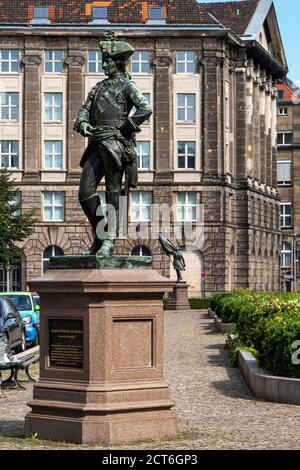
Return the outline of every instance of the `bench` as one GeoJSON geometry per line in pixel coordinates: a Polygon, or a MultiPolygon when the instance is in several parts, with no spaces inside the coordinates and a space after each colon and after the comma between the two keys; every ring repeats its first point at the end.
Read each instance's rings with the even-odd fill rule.
{"type": "Polygon", "coordinates": [[[31,377],[29,369],[30,365],[35,363],[39,360],[40,352],[39,345],[26,351],[22,352],[18,354],[13,354],[8,344],[6,339],[0,341],[0,387],[1,389],[1,384],[12,383],[16,389],[18,387],[24,389],[26,388],[21,384],[21,381],[18,377],[18,373],[23,369],[28,381],[37,382],[31,377]],[[2,371],[7,371],[5,370],[10,370],[10,376],[6,379],[2,381],[2,371]]]}

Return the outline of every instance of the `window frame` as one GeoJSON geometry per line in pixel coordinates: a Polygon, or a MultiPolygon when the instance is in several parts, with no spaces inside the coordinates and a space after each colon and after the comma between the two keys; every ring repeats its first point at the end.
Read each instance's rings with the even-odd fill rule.
{"type": "Polygon", "coordinates": [[[65,192],[63,191],[44,191],[43,194],[43,222],[56,222],[54,223],[60,222],[64,222],[65,220],[65,192]],[[53,217],[55,212],[55,208],[62,208],[62,217],[61,219],[55,218],[53,217]],[[52,200],[51,204],[45,204],[45,198],[46,194],[51,194],[52,196],[52,200]],[[45,217],[45,209],[47,208],[50,207],[51,211],[52,217],[49,219],[45,217]],[[60,204],[56,204],[55,199],[55,195],[59,195],[58,194],[62,195],[62,203],[60,204]]]}
{"type": "Polygon", "coordinates": [[[288,202],[283,202],[281,203],[280,204],[280,225],[282,229],[288,229],[293,227],[293,210],[292,203],[288,202]],[[290,208],[290,214],[286,213],[286,212],[285,208],[288,207],[290,208]],[[290,225],[287,225],[286,223],[286,219],[287,219],[290,218],[290,225]]]}
{"type": "Polygon", "coordinates": [[[63,170],[64,166],[63,157],[63,141],[61,140],[44,140],[43,153],[43,169],[48,170],[56,171],[63,170]],[[59,155],[61,159],[61,163],[59,167],[55,166],[54,162],[55,163],[55,158],[59,155]],[[47,166],[46,163],[46,156],[50,156],[52,161],[52,165],[53,166],[47,166]],[[60,144],[61,152],[56,154],[55,151],[55,145],[59,143],[60,144]],[[52,149],[51,153],[47,153],[46,150],[46,145],[51,143],[52,149]]]}
{"type": "Polygon", "coordinates": [[[20,50],[18,49],[0,49],[0,73],[3,74],[19,74],[20,72],[20,50]],[[7,71],[3,71],[2,69],[2,65],[5,61],[6,62],[9,64],[9,70],[7,71]],[[9,55],[9,58],[7,59],[3,59],[2,57],[2,53],[6,51],[9,55]],[[12,52],[17,52],[18,58],[19,59],[12,59],[11,56],[12,52]],[[13,63],[17,63],[17,71],[13,71],[11,70],[12,66],[13,63]]]}
{"type": "Polygon", "coordinates": [[[44,92],[44,123],[48,123],[59,122],[59,123],[63,122],[63,96],[63,92],[44,92]],[[53,119],[54,117],[55,109],[60,109],[61,111],[61,119],[53,119]],[[60,96],[61,98],[61,103],[59,106],[55,105],[55,96],[60,96]],[[53,96],[52,97],[52,101],[50,106],[46,104],[46,99],[47,95],[53,96]],[[48,120],[46,116],[47,109],[51,109],[52,119],[48,120]]]}
{"type": "Polygon", "coordinates": [[[176,94],[176,119],[177,123],[196,123],[196,93],[181,93],[181,92],[176,94]],[[188,97],[190,97],[191,96],[195,97],[194,98],[194,105],[192,106],[188,105],[188,97]],[[194,116],[193,120],[188,119],[188,113],[192,108],[194,115],[194,116]],[[179,119],[179,112],[182,108],[184,111],[184,118],[183,120],[179,119]],[[179,104],[179,98],[180,96],[184,96],[184,106],[180,105],[179,104]]]}
{"type": "Polygon", "coordinates": [[[8,170],[19,170],[20,168],[20,149],[19,140],[0,140],[0,169],[6,168],[8,170]],[[5,153],[2,151],[2,145],[4,142],[9,144],[9,149],[8,153],[3,154],[5,153]],[[7,155],[9,160],[9,164],[7,167],[2,165],[2,158],[7,155]],[[17,156],[17,162],[18,162],[17,166],[13,166],[11,165],[13,156],[17,156]],[[15,154],[12,150],[12,144],[17,144],[17,151],[15,154]]]}
{"type": "Polygon", "coordinates": [[[131,57],[130,66],[130,70],[132,75],[149,75],[151,72],[150,55],[149,51],[145,50],[136,50],[132,56],[131,57]],[[142,69],[143,64],[147,64],[148,68],[147,72],[143,72],[142,69]],[[134,64],[138,64],[138,71],[133,71],[132,66],[134,64]],[[148,58],[147,60],[142,60],[142,55],[143,53],[147,54],[148,58]],[[135,54],[139,54],[138,60],[134,59],[135,54]]]}
{"type": "Polygon", "coordinates": [[[280,186],[291,186],[292,184],[292,161],[290,160],[278,160],[277,163],[277,185],[280,186]],[[278,176],[279,174],[278,167],[280,164],[285,165],[289,164],[290,170],[290,180],[285,182],[286,181],[279,181],[278,176]]]}
{"type": "Polygon", "coordinates": [[[196,141],[177,141],[177,169],[180,171],[195,171],[196,167],[196,141]],[[179,163],[179,156],[183,156],[185,160],[185,166],[180,168],[179,163]],[[180,155],[179,150],[179,146],[180,144],[184,144],[185,149],[185,153],[180,155]],[[194,147],[194,154],[189,154],[187,149],[192,143],[194,147]],[[189,167],[188,164],[189,157],[193,157],[194,161],[194,163],[193,167],[189,167]]]}
{"type": "Polygon", "coordinates": [[[290,242],[286,242],[286,241],[282,243],[281,250],[281,268],[286,269],[290,269],[292,266],[292,246],[290,242]],[[290,264],[286,264],[286,261],[284,264],[284,259],[285,261],[288,254],[290,257],[290,264]],[[286,248],[287,244],[290,248],[288,249],[286,248]]]}
{"type": "Polygon", "coordinates": [[[149,140],[138,140],[136,143],[136,149],[138,160],[138,170],[141,171],[149,171],[151,168],[151,141],[149,140]],[[147,144],[148,148],[148,153],[140,153],[139,150],[142,146],[143,144],[147,144]],[[147,167],[141,166],[142,161],[143,163],[143,158],[148,158],[148,161],[149,163],[147,167]]]}
{"type": "Polygon", "coordinates": [[[150,191],[133,191],[135,192],[131,192],[130,203],[130,221],[133,222],[140,222],[138,223],[145,222],[150,222],[151,220],[151,216],[152,196],[152,192],[150,191]],[[143,208],[144,207],[149,207],[149,218],[145,219],[144,219],[140,217],[141,213],[141,208],[143,208]],[[150,195],[150,203],[145,204],[142,200],[142,197],[146,195],[150,195]],[[137,204],[133,204],[133,195],[137,195],[135,194],[139,194],[139,203],[137,204]],[[139,214],[139,218],[134,218],[133,215],[133,208],[138,208],[139,214]]]}
{"type": "Polygon", "coordinates": [[[100,50],[96,50],[90,49],[87,52],[87,73],[90,75],[100,74],[104,74],[104,71],[102,65],[102,53],[100,50]],[[94,62],[96,71],[90,71],[90,64],[93,64],[94,62]],[[91,60],[90,55],[91,53],[95,53],[96,58],[95,60],[91,60]],[[98,60],[97,58],[98,55],[98,60]],[[100,60],[99,58],[100,56],[100,60]]]}
{"type": "Polygon", "coordinates": [[[280,147],[285,147],[292,146],[293,144],[293,131],[277,131],[277,146],[280,147]],[[286,143],[285,140],[286,140],[285,137],[287,135],[291,135],[292,137],[292,142],[290,143],[286,143]],[[283,143],[278,143],[278,138],[279,134],[282,134],[283,138],[283,140],[282,138],[283,143]]]}
{"type": "Polygon", "coordinates": [[[181,191],[176,193],[176,214],[177,222],[197,222],[197,192],[193,191],[181,191]],[[190,219],[191,218],[186,217],[186,213],[187,215],[189,207],[195,207],[196,212],[195,217],[190,219]],[[188,201],[188,195],[190,194],[194,194],[195,196],[195,203],[191,205],[188,201]],[[179,195],[181,194],[185,194],[185,203],[183,204],[179,203],[179,195]],[[184,215],[182,219],[179,215],[179,210],[180,206],[184,208],[184,215]]]}
{"type": "Polygon", "coordinates": [[[64,63],[64,51],[61,49],[45,49],[44,54],[44,73],[47,74],[59,74],[59,75],[63,73],[64,63]],[[61,71],[56,71],[55,69],[55,65],[57,64],[61,64],[61,71]],[[46,66],[47,64],[51,64],[51,71],[46,71],[46,66]],[[56,53],[61,53],[61,59],[56,59],[55,56],[56,53]],[[46,54],[49,53],[53,55],[53,57],[49,59],[46,59],[46,54]]]}
{"type": "Polygon", "coordinates": [[[278,116],[288,116],[288,107],[278,107],[278,116]],[[281,111],[284,111],[282,110],[286,110],[286,113],[281,113],[281,111]]]}
{"type": "Polygon", "coordinates": [[[187,74],[192,75],[196,73],[196,55],[195,51],[189,50],[184,51],[180,50],[182,51],[176,51],[176,74],[187,74]],[[193,61],[189,60],[188,61],[187,54],[189,53],[193,53],[194,57],[193,61]],[[193,64],[193,68],[194,68],[193,72],[188,72],[187,69],[189,64],[193,64]],[[180,72],[178,69],[178,67],[180,64],[184,64],[184,72],[180,72]],[[180,60],[177,55],[181,53],[184,53],[185,55],[184,60],[180,60]]]}
{"type": "Polygon", "coordinates": [[[0,121],[5,122],[11,121],[15,122],[19,122],[20,110],[20,96],[19,92],[10,92],[4,91],[6,92],[0,92],[0,121]],[[2,114],[3,114],[3,109],[5,109],[8,108],[8,113],[9,117],[8,118],[4,118],[2,114]],[[16,95],[17,97],[17,103],[16,105],[12,104],[12,95],[16,95]],[[8,104],[3,104],[2,97],[6,97],[4,96],[8,95],[8,104]],[[17,117],[12,117],[13,111],[13,109],[17,109],[17,117]]]}

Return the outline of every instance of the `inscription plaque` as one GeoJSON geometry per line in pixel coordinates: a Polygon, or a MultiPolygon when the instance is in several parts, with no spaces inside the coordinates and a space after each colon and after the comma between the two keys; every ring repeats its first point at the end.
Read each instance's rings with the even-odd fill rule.
{"type": "Polygon", "coordinates": [[[50,367],[74,368],[83,369],[83,320],[63,320],[51,319],[49,322],[49,349],[50,367]]]}

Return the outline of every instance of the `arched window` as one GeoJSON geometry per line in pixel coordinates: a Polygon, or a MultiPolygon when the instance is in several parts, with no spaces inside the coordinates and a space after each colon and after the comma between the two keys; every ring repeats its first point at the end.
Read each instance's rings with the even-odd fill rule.
{"type": "Polygon", "coordinates": [[[150,250],[146,247],[142,245],[138,245],[140,246],[137,246],[132,250],[131,255],[136,256],[152,256],[152,254],[150,250]]]}
{"type": "Polygon", "coordinates": [[[44,250],[43,255],[43,273],[45,273],[49,268],[49,259],[52,257],[59,256],[63,256],[64,254],[63,250],[59,247],[55,245],[51,245],[44,250]]]}

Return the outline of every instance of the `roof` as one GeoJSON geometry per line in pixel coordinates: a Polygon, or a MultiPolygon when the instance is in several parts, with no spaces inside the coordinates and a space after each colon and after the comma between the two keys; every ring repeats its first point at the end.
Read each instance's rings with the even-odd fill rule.
{"type": "Polygon", "coordinates": [[[205,3],[200,6],[213,15],[215,18],[227,28],[230,29],[239,35],[243,35],[245,32],[251,20],[260,1],[261,0],[244,0],[240,1],[236,1],[213,3],[205,3]]]}
{"type": "Polygon", "coordinates": [[[91,15],[92,7],[107,7],[108,11],[108,21],[111,23],[131,24],[146,23],[148,19],[148,7],[162,7],[165,19],[167,24],[208,24],[213,25],[218,23],[203,6],[198,4],[196,0],[109,0],[105,1],[81,0],[0,0],[0,23],[28,23],[33,19],[34,7],[43,6],[49,6],[49,16],[52,24],[73,23],[88,23],[92,20],[91,15]]]}

